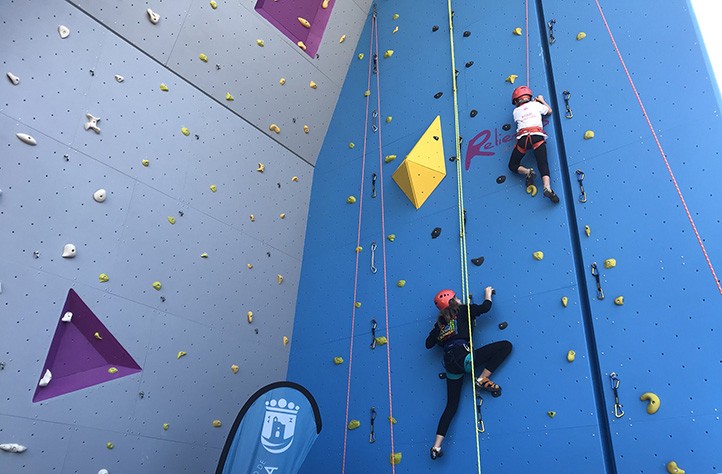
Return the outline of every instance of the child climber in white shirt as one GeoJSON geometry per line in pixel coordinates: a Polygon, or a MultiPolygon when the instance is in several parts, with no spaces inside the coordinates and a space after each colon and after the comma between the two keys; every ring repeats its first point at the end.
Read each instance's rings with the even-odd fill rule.
{"type": "Polygon", "coordinates": [[[509,169],[513,172],[526,176],[526,187],[533,185],[536,174],[533,168],[526,168],[520,164],[527,151],[531,148],[536,159],[538,168],[542,176],[542,181],[544,189],[543,194],[555,204],[559,203],[559,198],[551,188],[550,183],[549,169],[546,150],[546,140],[547,136],[544,132],[542,124],[542,116],[551,114],[552,110],[541,95],[532,100],[532,90],[526,86],[520,86],[513,91],[512,102],[515,107],[513,117],[517,125],[517,141],[509,162],[509,169]]]}

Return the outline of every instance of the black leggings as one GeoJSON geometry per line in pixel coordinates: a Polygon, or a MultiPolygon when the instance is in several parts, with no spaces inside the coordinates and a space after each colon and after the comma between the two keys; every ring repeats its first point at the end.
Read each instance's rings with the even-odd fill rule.
{"type": "Polygon", "coordinates": [[[530,135],[519,138],[516,145],[513,149],[509,163],[509,168],[513,173],[517,173],[521,162],[527,151],[532,150],[536,159],[538,169],[542,176],[550,176],[548,161],[547,158],[545,138],[540,135],[530,135]],[[542,142],[535,150],[531,145],[527,146],[528,137],[530,137],[531,144],[535,144],[542,142]],[[520,152],[518,148],[525,149],[524,153],[520,152]]]}
{"type": "MultiPolygon", "coordinates": [[[[511,342],[505,340],[489,344],[475,350],[474,355],[475,373],[480,367],[488,370],[493,373],[512,351],[512,346],[511,342]]],[[[447,403],[444,411],[439,421],[437,429],[437,435],[445,436],[452,420],[458,408],[463,382],[467,375],[453,381],[447,377],[446,381],[447,385],[447,403]]]]}

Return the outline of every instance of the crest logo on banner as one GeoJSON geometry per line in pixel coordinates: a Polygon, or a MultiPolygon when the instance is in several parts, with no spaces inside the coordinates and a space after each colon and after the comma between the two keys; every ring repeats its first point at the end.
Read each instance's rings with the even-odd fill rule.
{"type": "Polygon", "coordinates": [[[297,415],[300,407],[294,403],[282,398],[278,400],[273,399],[265,402],[266,408],[264,418],[264,422],[261,434],[261,442],[264,448],[269,452],[273,454],[277,454],[282,453],[289,449],[293,441],[297,415]]]}

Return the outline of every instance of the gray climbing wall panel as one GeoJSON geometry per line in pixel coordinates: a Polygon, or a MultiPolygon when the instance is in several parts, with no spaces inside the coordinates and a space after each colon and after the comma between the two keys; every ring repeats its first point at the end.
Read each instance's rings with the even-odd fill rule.
{"type": "Polygon", "coordinates": [[[252,6],[220,3],[216,12],[205,2],[161,2],[157,5],[91,2],[34,2],[0,1],[0,64],[21,79],[17,86],[4,79],[0,83],[0,272],[0,335],[0,443],[20,443],[30,449],[22,454],[0,453],[0,472],[128,472],[213,472],[232,420],[248,396],[267,383],[285,378],[289,347],[284,347],[283,336],[291,337],[315,151],[322,138],[359,32],[344,31],[364,9],[354,3],[335,10],[328,31],[347,33],[347,43],[330,53],[337,40],[324,39],[319,60],[306,59],[252,14],[252,6]],[[34,404],[30,403],[69,288],[73,288],[144,370],[140,373],[34,404]],[[209,57],[224,57],[220,67],[199,61],[193,29],[206,31],[209,57]],[[282,70],[267,73],[263,84],[254,72],[278,63],[287,66],[285,90],[277,83],[282,70]],[[266,122],[278,114],[282,135],[269,137],[266,122]],[[99,118],[100,134],[84,129],[87,112],[99,118]],[[75,243],[78,255],[71,260],[60,257],[65,243],[75,243]],[[151,25],[144,11],[150,6],[164,16],[159,24],[151,25]],[[256,56],[254,66],[244,63],[252,54],[241,43],[272,56],[256,56]],[[28,145],[15,138],[18,132],[34,136],[37,146],[28,145]],[[100,204],[93,200],[93,192],[105,188],[108,198],[100,204]],[[287,139],[296,119],[298,143],[287,139]],[[58,25],[70,27],[70,36],[61,40],[58,25]],[[233,48],[223,35],[234,24],[233,48]],[[266,38],[265,50],[254,44],[261,31],[266,38]],[[87,13],[107,19],[104,26],[87,13]],[[101,272],[110,276],[107,283],[99,282],[101,272]],[[308,87],[309,79],[319,83],[315,91],[308,87]],[[211,425],[216,418],[224,423],[219,429],[211,425]],[[225,101],[226,92],[234,94],[234,102],[225,101]],[[254,113],[265,114],[260,126],[254,113]],[[245,28],[236,16],[257,29],[245,28]],[[207,15],[222,14],[223,21],[207,15]],[[292,103],[298,110],[282,109],[292,103]]]}

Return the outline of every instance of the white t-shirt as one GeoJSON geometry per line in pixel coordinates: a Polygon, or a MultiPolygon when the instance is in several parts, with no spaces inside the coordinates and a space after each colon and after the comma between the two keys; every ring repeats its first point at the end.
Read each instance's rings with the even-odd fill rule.
{"type": "MultiPolygon", "coordinates": [[[[549,108],[539,102],[533,100],[515,108],[513,112],[513,118],[517,125],[517,133],[522,129],[532,127],[543,128],[542,119],[542,115],[545,115],[551,112],[549,108]]],[[[531,135],[540,135],[546,137],[545,133],[539,132],[532,132],[531,135]]],[[[521,136],[529,134],[525,133],[521,136]]]]}

